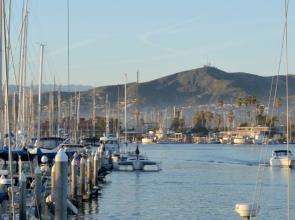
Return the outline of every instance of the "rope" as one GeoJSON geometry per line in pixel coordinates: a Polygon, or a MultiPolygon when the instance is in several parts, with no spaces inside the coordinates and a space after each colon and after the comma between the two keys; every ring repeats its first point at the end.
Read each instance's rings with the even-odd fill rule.
{"type": "MultiPolygon", "coordinates": [[[[287,42],[287,17],[289,2],[289,0],[285,0],[285,19],[284,24],[282,41],[281,46],[279,60],[276,78],[275,82],[274,81],[274,76],[272,77],[269,96],[268,103],[268,107],[267,114],[269,117],[269,109],[271,101],[272,91],[273,93],[273,87],[275,87],[274,89],[274,96],[272,106],[271,114],[270,128],[268,134],[268,136],[270,136],[271,128],[273,121],[274,112],[276,99],[277,95],[279,76],[282,63],[284,44],[285,44],[287,48],[286,40],[287,42]],[[275,86],[273,84],[275,83],[275,86]]],[[[268,150],[267,148],[264,154],[263,153],[264,149],[262,147],[260,153],[259,165],[257,174],[255,192],[253,198],[253,203],[256,202],[256,208],[259,208],[258,207],[261,202],[262,188],[264,173],[265,165],[261,162],[266,161],[267,161],[268,150]]],[[[287,77],[286,75],[286,85],[288,84],[287,77]]],[[[250,217],[250,220],[256,218],[254,217],[250,217]]],[[[286,93],[288,91],[288,87],[287,86],[286,91],[286,93]]],[[[289,220],[292,219],[288,217],[289,220]]],[[[288,99],[288,95],[286,98],[288,99]]],[[[287,108],[288,110],[288,106],[287,104],[287,108]]],[[[286,54],[287,56],[287,51],[286,54]]],[[[287,138],[288,140],[288,135],[287,138]]]]}

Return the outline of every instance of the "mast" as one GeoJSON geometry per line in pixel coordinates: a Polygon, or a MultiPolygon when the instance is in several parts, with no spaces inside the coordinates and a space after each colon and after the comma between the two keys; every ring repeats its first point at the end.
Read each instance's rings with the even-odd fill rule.
{"type": "Polygon", "coordinates": [[[49,136],[52,136],[52,94],[50,91],[48,94],[48,124],[49,136]]]}
{"type": "MultiPolygon", "coordinates": [[[[288,8],[289,0],[285,0],[285,55],[286,75],[286,121],[287,129],[286,136],[287,150],[287,154],[288,158],[290,157],[289,152],[289,97],[288,90],[289,92],[288,77],[288,8]]],[[[288,220],[291,220],[291,177],[290,168],[288,171],[288,177],[287,196],[288,220]]],[[[290,158],[291,162],[292,164],[292,158],[290,158]]]]}
{"type": "Polygon", "coordinates": [[[109,105],[108,98],[108,94],[106,94],[106,109],[105,107],[106,115],[106,137],[110,136],[109,135],[109,105]]]}
{"type": "MultiPolygon", "coordinates": [[[[80,115],[80,96],[81,98],[80,94],[80,90],[78,93],[77,108],[77,112],[76,127],[76,141],[77,139],[77,135],[79,135],[79,129],[80,115]]],[[[77,141],[76,142],[77,144],[77,141]]]]}
{"type": "Polygon", "coordinates": [[[136,88],[136,131],[139,132],[139,71],[137,71],[137,75],[136,88]]]}
{"type": "MultiPolygon", "coordinates": [[[[8,94],[9,96],[8,89],[9,80],[8,67],[8,61],[7,56],[8,58],[8,52],[5,45],[5,79],[6,79],[5,84],[5,108],[7,116],[7,126],[8,140],[9,160],[9,168],[11,184],[13,187],[13,179],[12,160],[11,141],[11,135],[9,117],[9,101],[8,94]]],[[[3,34],[2,30],[6,30],[6,22],[4,18],[5,18],[5,2],[6,1],[2,0],[0,6],[1,11],[1,15],[0,17],[3,19],[0,23],[1,23],[1,41],[3,36],[4,38],[4,44],[5,44],[7,43],[6,34],[3,34]]],[[[12,189],[11,197],[12,217],[14,220],[15,218],[14,199],[14,193],[12,189]]],[[[1,91],[2,89],[2,83],[1,85],[1,91]]],[[[0,57],[1,60],[3,58],[1,57],[0,57]]],[[[3,56],[2,52],[1,55],[3,56]]]]}
{"type": "Polygon", "coordinates": [[[73,115],[74,115],[73,119],[72,128],[74,132],[73,134],[74,136],[74,142],[77,143],[77,128],[76,130],[77,126],[76,128],[77,120],[76,121],[77,117],[77,91],[75,91],[74,98],[74,110],[73,115]]]}
{"type": "MultiPolygon", "coordinates": [[[[70,29],[69,25],[70,25],[69,21],[70,17],[70,9],[69,0],[67,0],[67,77],[68,91],[69,95],[71,91],[70,84],[70,47],[70,29]]],[[[71,103],[69,103],[68,108],[68,112],[67,127],[67,131],[68,135],[70,135],[71,123],[71,103]]]]}
{"type": "Polygon", "coordinates": [[[33,97],[34,99],[33,88],[33,82],[31,82],[29,100],[29,114],[30,112],[29,116],[30,120],[28,122],[30,132],[30,136],[28,137],[33,137],[35,134],[35,126],[34,119],[35,121],[34,112],[34,102],[33,97]]]}
{"type": "Polygon", "coordinates": [[[95,88],[93,90],[93,102],[92,117],[92,136],[95,137],[95,131],[96,115],[96,111],[95,106],[96,104],[95,99],[96,99],[95,88]]]}
{"type": "Polygon", "coordinates": [[[18,81],[19,87],[19,92],[18,103],[19,107],[18,112],[18,125],[20,130],[24,132],[25,104],[25,93],[24,89],[25,83],[26,60],[26,44],[27,36],[26,38],[27,30],[26,32],[27,26],[27,10],[28,0],[24,0],[23,4],[22,21],[21,39],[20,44],[20,55],[19,76],[19,83],[18,81]]]}
{"type": "Polygon", "coordinates": [[[3,118],[4,114],[3,101],[2,84],[3,84],[2,79],[3,70],[2,66],[3,50],[2,46],[3,34],[2,16],[2,9],[3,5],[1,0],[0,9],[0,14],[1,12],[0,19],[0,68],[1,66],[0,71],[0,127],[1,125],[0,130],[1,133],[0,138],[0,146],[3,146],[3,139],[5,131],[3,124],[3,118]]]}
{"type": "Polygon", "coordinates": [[[125,101],[124,99],[125,104],[124,108],[125,110],[124,114],[125,114],[124,120],[125,132],[125,143],[127,143],[127,74],[125,74],[125,95],[124,93],[125,97],[125,101]]]}
{"type": "Polygon", "coordinates": [[[38,146],[40,143],[41,127],[41,99],[42,93],[41,95],[42,89],[42,83],[43,67],[43,58],[44,48],[44,44],[41,44],[40,47],[40,59],[39,76],[39,83],[38,100],[38,131],[37,129],[38,146]]]}
{"type": "Polygon", "coordinates": [[[57,134],[59,138],[60,136],[60,131],[61,115],[61,98],[60,85],[58,88],[58,108],[57,123],[57,134]]]}
{"type": "Polygon", "coordinates": [[[119,140],[120,136],[120,88],[118,85],[117,92],[117,137],[119,140]]]}

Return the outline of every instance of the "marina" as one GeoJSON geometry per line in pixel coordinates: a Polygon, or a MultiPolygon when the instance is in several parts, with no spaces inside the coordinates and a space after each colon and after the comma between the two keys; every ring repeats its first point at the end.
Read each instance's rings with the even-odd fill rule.
{"type": "MultiPolygon", "coordinates": [[[[261,147],[268,152],[269,157],[272,149],[279,149],[283,145],[278,145],[270,147],[253,145],[238,146],[226,145],[195,145],[191,144],[181,145],[174,144],[172,145],[144,145],[143,150],[150,157],[156,160],[163,161],[161,172],[152,173],[148,172],[114,172],[109,176],[97,200],[84,203],[80,209],[81,213],[75,219],[130,219],[134,220],[141,219],[198,219],[203,220],[207,219],[218,220],[241,219],[234,210],[236,202],[252,202],[252,198],[255,189],[257,172],[261,147]]],[[[276,168],[272,168],[266,165],[264,172],[264,181],[259,215],[256,219],[266,220],[271,219],[286,219],[287,190],[288,172],[290,172],[294,183],[294,170],[276,168]]],[[[292,190],[292,212],[294,215],[294,197],[295,191],[292,190]]]]}
{"type": "Polygon", "coordinates": [[[201,220],[241,220],[294,219],[295,202],[294,177],[295,159],[295,80],[293,60],[294,56],[294,4],[287,0],[265,4],[252,0],[228,4],[210,1],[180,2],[141,2],[129,1],[115,2],[76,2],[72,0],[43,2],[36,0],[24,0],[20,1],[0,0],[0,220],[53,219],[58,220],[77,219],[132,220],[192,219],[201,220]],[[260,75],[249,73],[257,71],[260,75]]]}

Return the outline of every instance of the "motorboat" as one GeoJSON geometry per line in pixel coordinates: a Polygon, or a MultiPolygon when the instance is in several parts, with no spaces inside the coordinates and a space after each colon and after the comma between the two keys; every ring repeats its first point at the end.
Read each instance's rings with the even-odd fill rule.
{"type": "Polygon", "coordinates": [[[275,150],[272,152],[272,156],[270,160],[270,166],[275,167],[290,167],[294,166],[295,162],[294,156],[290,150],[275,150]]]}
{"type": "Polygon", "coordinates": [[[142,144],[154,144],[153,139],[148,137],[144,137],[143,139],[142,137],[142,144]]]}
{"type": "MultiPolygon", "coordinates": [[[[120,148],[120,146],[118,138],[114,136],[104,136],[100,138],[100,147],[104,148],[103,152],[104,151],[113,153],[115,152],[119,152],[120,148]]],[[[98,149],[93,149],[96,150],[98,149]]]]}
{"type": "Polygon", "coordinates": [[[73,154],[83,148],[83,145],[70,143],[70,139],[66,139],[59,137],[42,137],[41,136],[39,144],[37,140],[35,141],[34,145],[29,145],[27,149],[31,157],[33,157],[33,158],[37,156],[39,161],[40,161],[42,156],[46,156],[47,157],[49,162],[51,162],[54,158],[59,149],[63,148],[67,156],[71,158],[73,154]]]}
{"type": "Polygon", "coordinates": [[[246,143],[246,139],[242,136],[236,136],[235,138],[234,136],[233,143],[236,144],[245,144],[246,143]]]}
{"type": "MultiPolygon", "coordinates": [[[[136,150],[133,152],[122,153],[118,153],[114,154],[112,158],[113,162],[113,166],[114,170],[121,170],[122,167],[128,167],[128,166],[132,168],[132,170],[136,171],[141,171],[145,170],[145,167],[149,166],[150,167],[154,166],[153,167],[152,171],[157,171],[161,170],[161,166],[160,162],[153,161],[149,159],[146,155],[140,154],[140,153],[137,146],[136,150]]],[[[146,169],[149,170],[147,167],[146,169]]]]}

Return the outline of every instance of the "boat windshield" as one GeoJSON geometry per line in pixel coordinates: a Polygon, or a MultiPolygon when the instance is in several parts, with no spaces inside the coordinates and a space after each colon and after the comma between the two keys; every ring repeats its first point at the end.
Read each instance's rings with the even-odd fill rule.
{"type": "Polygon", "coordinates": [[[40,142],[39,147],[46,149],[53,149],[57,147],[57,146],[63,142],[63,140],[61,139],[41,139],[40,142]]]}
{"type": "Polygon", "coordinates": [[[275,156],[287,156],[287,154],[292,155],[292,152],[291,151],[283,150],[276,150],[278,151],[274,151],[273,154],[275,156]]]}

